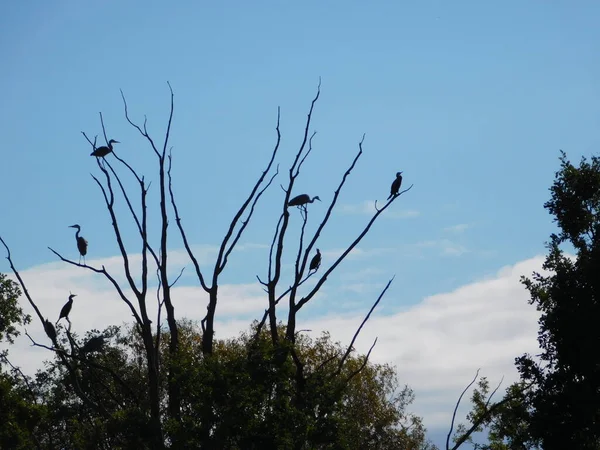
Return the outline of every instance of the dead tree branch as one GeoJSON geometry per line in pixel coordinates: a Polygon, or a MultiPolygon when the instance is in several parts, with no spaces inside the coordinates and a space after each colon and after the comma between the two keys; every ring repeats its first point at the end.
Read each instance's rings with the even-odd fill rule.
{"type": "MultiPolygon", "coordinates": [[[[333,271],[345,258],[360,242],[369,231],[376,220],[391,204],[394,199],[400,196],[400,194],[391,200],[383,207],[377,211],[359,235],[334,263],[325,272],[317,283],[309,293],[299,301],[295,308],[297,312],[316,294],[327,279],[327,278],[333,271]]],[[[402,192],[408,192],[412,187],[412,186],[402,192]]]]}
{"type": "MultiPolygon", "coordinates": [[[[293,341],[295,333],[296,317],[297,311],[301,308],[296,306],[296,296],[299,285],[297,284],[306,269],[311,250],[315,245],[322,231],[328,222],[332,212],[336,204],[340,193],[348,177],[354,168],[363,151],[362,146],[365,136],[364,134],[359,144],[359,150],[351,164],[344,174],[335,192],[324,217],[316,230],[312,239],[305,249],[304,256],[302,263],[299,269],[297,267],[296,278],[296,284],[292,286],[290,295],[287,330],[286,333],[286,338],[293,341]]],[[[310,143],[309,147],[313,146],[310,143]]]]}
{"type": "MultiPolygon", "coordinates": [[[[473,379],[462,392],[458,399],[454,409],[449,432],[447,436],[446,443],[446,450],[450,450],[450,441],[453,430],[455,420],[457,412],[461,402],[462,398],[467,391],[476,381],[479,375],[480,369],[477,369],[476,373],[473,379]]],[[[459,448],[455,446],[454,448],[459,448]]]]}
{"type": "Polygon", "coordinates": [[[338,366],[337,372],[338,376],[342,369],[342,367],[352,350],[355,342],[362,329],[365,324],[369,319],[372,313],[380,302],[383,297],[393,281],[395,277],[394,275],[388,282],[370,309],[368,313],[356,331],[345,353],[341,359],[338,366]]]}
{"type": "Polygon", "coordinates": [[[270,254],[269,267],[269,274],[267,286],[269,306],[268,313],[270,325],[271,337],[274,344],[277,344],[279,339],[277,330],[276,309],[276,288],[281,276],[281,263],[283,252],[285,235],[289,224],[289,216],[288,205],[295,181],[299,175],[300,169],[306,158],[306,154],[302,159],[307,143],[309,143],[309,148],[307,154],[312,150],[309,137],[309,132],[313,113],[315,105],[320,95],[320,91],[321,81],[319,81],[317,92],[311,103],[305,124],[305,128],[302,142],[299,149],[289,170],[289,180],[287,188],[283,188],[285,195],[283,200],[282,211],[274,236],[270,254]],[[275,247],[275,255],[273,259],[273,247],[275,247]]]}

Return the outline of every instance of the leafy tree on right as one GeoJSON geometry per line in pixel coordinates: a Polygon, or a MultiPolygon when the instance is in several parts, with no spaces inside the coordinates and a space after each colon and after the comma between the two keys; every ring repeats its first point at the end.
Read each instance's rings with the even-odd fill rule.
{"type": "MultiPolygon", "coordinates": [[[[549,251],[543,267],[549,275],[534,273],[531,279],[521,279],[531,295],[531,302],[540,312],[538,339],[542,354],[535,356],[525,354],[515,360],[522,381],[509,387],[502,403],[482,423],[490,430],[489,443],[475,447],[489,450],[542,448],[546,450],[563,449],[600,449],[600,158],[594,155],[590,159],[582,158],[578,166],[572,165],[565,153],[561,152],[561,166],[550,189],[552,198],[543,205],[553,216],[560,230],[557,234],[552,234],[547,247],[549,251]]],[[[474,407],[469,417],[472,422],[486,415],[488,386],[484,381],[472,396],[474,407]]]]}

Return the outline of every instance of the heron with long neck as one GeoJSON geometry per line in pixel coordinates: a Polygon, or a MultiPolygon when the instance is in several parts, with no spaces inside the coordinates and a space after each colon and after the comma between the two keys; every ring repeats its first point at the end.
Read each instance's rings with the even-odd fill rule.
{"type": "Polygon", "coordinates": [[[74,225],[70,226],[69,227],[77,229],[75,237],[76,237],[76,241],[78,250],[80,254],[79,263],[81,263],[81,257],[83,257],[84,261],[84,265],[85,263],[85,256],[87,253],[88,241],[78,234],[80,234],[80,229],[81,227],[77,224],[74,225]]]}
{"type": "Polygon", "coordinates": [[[113,139],[112,139],[108,142],[108,146],[102,146],[95,149],[89,156],[104,157],[113,151],[113,147],[112,144],[116,143],[120,143],[120,142],[113,139]]]}
{"type": "Polygon", "coordinates": [[[391,186],[389,198],[388,196],[387,200],[388,200],[397,195],[401,186],[402,182],[402,170],[401,172],[397,172],[396,177],[391,186]]]}
{"type": "Polygon", "coordinates": [[[56,323],[57,324],[63,318],[65,318],[69,323],[70,324],[71,323],[68,317],[69,314],[72,308],[73,302],[73,298],[77,295],[75,294],[70,294],[67,302],[63,307],[60,312],[59,318],[56,323]]]}
{"type": "Polygon", "coordinates": [[[313,203],[316,200],[321,201],[319,197],[317,196],[316,196],[311,199],[309,195],[305,194],[302,194],[295,197],[288,202],[287,206],[295,206],[300,207],[304,206],[309,203],[313,203]]]}

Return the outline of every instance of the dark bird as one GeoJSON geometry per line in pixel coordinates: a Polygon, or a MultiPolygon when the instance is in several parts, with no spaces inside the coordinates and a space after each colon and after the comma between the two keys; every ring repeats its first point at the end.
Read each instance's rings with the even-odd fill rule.
{"type": "Polygon", "coordinates": [[[52,324],[47,318],[44,323],[44,328],[47,335],[55,345],[56,342],[57,335],[53,324],[52,324]]]}
{"type": "Polygon", "coordinates": [[[83,257],[84,259],[84,263],[85,265],[85,257],[87,253],[88,242],[81,236],[79,236],[80,230],[81,227],[76,224],[70,227],[78,229],[75,236],[76,238],[77,247],[80,254],[79,264],[81,261],[81,257],[83,257]]]}
{"type": "Polygon", "coordinates": [[[63,318],[68,319],[66,320],[70,323],[68,316],[72,308],[73,302],[73,298],[77,295],[72,293],[69,297],[67,302],[63,307],[60,312],[59,318],[56,323],[57,323],[63,318]]]}
{"type": "Polygon", "coordinates": [[[295,197],[288,202],[288,206],[303,206],[309,203],[313,203],[316,199],[317,200],[321,201],[319,197],[317,196],[311,199],[308,194],[302,194],[295,197]]]}
{"type": "Polygon", "coordinates": [[[316,249],[316,254],[312,259],[310,263],[309,270],[310,271],[316,271],[319,267],[321,263],[321,254],[319,249],[316,249]]]}
{"type": "Polygon", "coordinates": [[[104,345],[105,341],[103,336],[94,336],[87,341],[81,349],[81,353],[88,353],[98,351],[100,351],[104,345]]]}
{"type": "Polygon", "coordinates": [[[112,139],[108,142],[108,146],[102,146],[95,149],[90,155],[93,156],[100,157],[104,157],[113,151],[113,147],[112,144],[115,143],[119,143],[121,142],[112,139]]]}
{"type": "Polygon", "coordinates": [[[400,189],[402,182],[402,172],[397,172],[396,177],[391,186],[391,191],[390,195],[387,200],[397,195],[400,189]]]}

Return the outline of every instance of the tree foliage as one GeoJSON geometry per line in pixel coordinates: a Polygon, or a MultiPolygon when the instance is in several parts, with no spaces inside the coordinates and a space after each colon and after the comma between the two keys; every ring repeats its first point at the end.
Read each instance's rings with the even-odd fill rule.
{"type": "Polygon", "coordinates": [[[5,341],[12,344],[15,337],[19,336],[18,326],[30,323],[31,317],[24,313],[18,302],[21,292],[17,283],[10,279],[4,274],[0,273],[0,342],[5,341]]]}
{"type": "MultiPolygon", "coordinates": [[[[182,448],[258,449],[262,448],[381,449],[430,449],[421,420],[406,411],[413,399],[413,392],[407,387],[400,388],[394,367],[366,362],[364,355],[349,355],[338,376],[337,371],[345,349],[326,333],[314,340],[301,333],[296,342],[297,354],[305,363],[307,381],[301,396],[295,396],[294,364],[287,361],[283,368],[274,362],[275,348],[267,331],[263,331],[258,341],[254,339],[255,328],[235,339],[215,341],[215,353],[206,357],[201,351],[201,331],[192,321],[179,322],[180,349],[174,357],[165,343],[160,349],[160,361],[178,365],[180,377],[176,380],[182,391],[182,423],[171,419],[165,425],[166,434],[173,436],[182,448]]],[[[78,383],[93,403],[101,403],[108,413],[107,418],[81,401],[71,386],[71,376],[58,357],[32,379],[23,376],[12,378],[12,406],[5,411],[25,416],[11,421],[20,423],[21,448],[54,448],[58,441],[63,449],[93,448],[106,449],[151,448],[147,431],[143,342],[133,326],[127,330],[111,327],[103,332],[108,341],[102,351],[83,356],[77,361],[78,383]]],[[[168,381],[166,375],[160,379],[161,404],[167,405],[168,381]]],[[[79,348],[94,333],[90,333],[82,339],[70,336],[79,348]]],[[[279,331],[283,337],[286,329],[280,325],[279,331]]]]}

